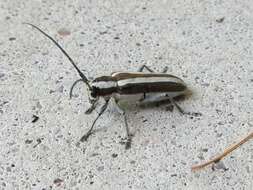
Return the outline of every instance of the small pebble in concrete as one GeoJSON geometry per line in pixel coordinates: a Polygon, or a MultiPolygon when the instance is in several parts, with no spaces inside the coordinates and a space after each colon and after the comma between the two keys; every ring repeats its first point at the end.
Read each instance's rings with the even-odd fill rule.
{"type": "Polygon", "coordinates": [[[68,29],[64,28],[61,28],[61,29],[56,32],[59,34],[59,35],[64,37],[70,35],[71,33],[68,29]]]}
{"type": "Polygon", "coordinates": [[[216,19],[217,24],[218,23],[222,23],[224,21],[225,17],[220,17],[222,18],[216,19]]]}
{"type": "Polygon", "coordinates": [[[15,37],[11,37],[10,36],[9,41],[15,41],[17,39],[15,37]]]}
{"type": "Polygon", "coordinates": [[[39,117],[35,115],[33,115],[32,118],[32,123],[34,123],[38,121],[39,117]]]}

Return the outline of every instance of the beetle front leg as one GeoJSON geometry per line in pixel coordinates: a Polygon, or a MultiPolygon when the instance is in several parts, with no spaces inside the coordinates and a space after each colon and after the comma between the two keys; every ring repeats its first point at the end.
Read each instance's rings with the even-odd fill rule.
{"type": "Polygon", "coordinates": [[[87,141],[88,138],[92,133],[93,128],[95,124],[98,119],[104,112],[108,106],[109,100],[106,100],[105,104],[102,106],[100,111],[98,115],[94,121],[91,127],[87,133],[81,137],[80,141],[82,142],[87,141]]]}
{"type": "Polygon", "coordinates": [[[85,111],[85,114],[89,114],[93,112],[93,109],[94,111],[97,105],[97,101],[93,101],[95,102],[92,102],[91,106],[85,111]]]}

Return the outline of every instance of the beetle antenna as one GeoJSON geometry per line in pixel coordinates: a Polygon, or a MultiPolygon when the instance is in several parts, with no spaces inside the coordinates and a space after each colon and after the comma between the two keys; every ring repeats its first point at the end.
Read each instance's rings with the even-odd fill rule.
{"type": "Polygon", "coordinates": [[[77,80],[72,84],[69,95],[71,100],[72,97],[73,91],[75,85],[79,82],[83,81],[83,79],[79,79],[77,80]]]}
{"type": "Polygon", "coordinates": [[[30,23],[22,23],[25,24],[29,25],[36,29],[43,34],[53,42],[62,52],[68,59],[75,68],[77,71],[79,75],[82,79],[85,84],[86,82],[86,84],[90,90],[91,88],[91,87],[89,83],[89,80],[87,78],[81,71],[77,66],[70,56],[68,54],[60,45],[58,42],[42,30],[38,27],[30,23]]]}

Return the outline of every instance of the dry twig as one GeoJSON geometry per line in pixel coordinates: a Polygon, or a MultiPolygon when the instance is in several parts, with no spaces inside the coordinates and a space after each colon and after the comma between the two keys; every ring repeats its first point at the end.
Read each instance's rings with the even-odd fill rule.
{"type": "Polygon", "coordinates": [[[222,154],[217,156],[210,160],[202,164],[193,166],[191,169],[193,170],[191,171],[195,171],[203,168],[213,163],[217,163],[225,157],[234,150],[241,146],[243,144],[248,141],[252,138],[253,138],[253,132],[250,133],[250,134],[242,139],[237,143],[231,146],[226,149],[225,150],[222,154]]]}

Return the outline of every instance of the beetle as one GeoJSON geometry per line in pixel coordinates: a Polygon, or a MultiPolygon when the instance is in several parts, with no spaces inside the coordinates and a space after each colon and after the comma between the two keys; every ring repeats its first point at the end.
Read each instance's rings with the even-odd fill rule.
{"type": "Polygon", "coordinates": [[[76,70],[81,78],[75,81],[71,87],[70,92],[70,99],[72,96],[72,92],[77,83],[81,82],[85,83],[88,89],[89,101],[91,105],[85,113],[90,114],[96,107],[97,103],[100,98],[104,99],[105,103],[102,105],[98,114],[87,133],[81,137],[80,141],[82,142],[87,141],[88,137],[93,133],[93,129],[96,122],[100,116],[104,113],[108,106],[109,101],[113,100],[118,109],[124,117],[127,139],[125,146],[126,149],[130,148],[132,138],[129,129],[125,110],[124,103],[135,103],[139,105],[148,103],[153,102],[157,102],[157,103],[168,100],[173,105],[183,114],[200,115],[199,113],[192,113],[183,111],[180,107],[173,99],[184,94],[189,90],[183,80],[178,77],[166,73],[168,68],[166,66],[163,71],[164,72],[159,73],[155,72],[147,66],[143,65],[139,68],[137,72],[115,72],[108,76],[102,76],[98,77],[91,81],[84,75],[64,49],[60,46],[58,42],[38,27],[30,23],[23,23],[31,26],[36,29],[52,41],[62,52],[65,55],[76,70]],[[143,70],[146,69],[150,72],[148,73],[144,73],[143,70]]]}

